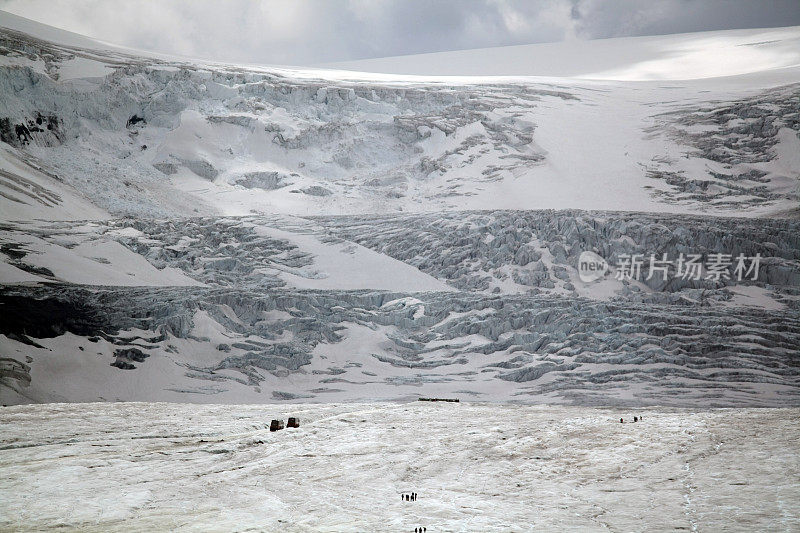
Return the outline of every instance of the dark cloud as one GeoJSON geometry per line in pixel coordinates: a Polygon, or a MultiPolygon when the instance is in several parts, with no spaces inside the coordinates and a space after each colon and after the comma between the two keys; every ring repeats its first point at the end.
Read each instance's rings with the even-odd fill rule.
{"type": "Polygon", "coordinates": [[[581,28],[594,38],[616,37],[620,36],[665,34],[727,29],[787,26],[800,24],[800,0],[663,0],[656,2],[643,2],[636,0],[619,0],[612,2],[593,1],[581,2],[586,26],[581,28]]]}
{"type": "Polygon", "coordinates": [[[800,25],[800,0],[534,0],[218,0],[146,0],[122,2],[115,0],[0,0],[0,9],[89,36],[135,48],[239,62],[285,64],[315,64],[334,61],[440,51],[566,40],[673,33],[736,28],[800,25]]]}

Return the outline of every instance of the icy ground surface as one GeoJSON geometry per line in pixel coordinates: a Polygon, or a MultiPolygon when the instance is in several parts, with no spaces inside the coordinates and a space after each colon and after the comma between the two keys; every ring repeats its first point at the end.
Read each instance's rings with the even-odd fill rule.
{"type": "Polygon", "coordinates": [[[787,531],[800,529],[800,461],[797,453],[800,413],[797,409],[682,410],[657,408],[642,410],[477,404],[436,404],[416,402],[336,405],[240,406],[153,404],[57,404],[3,408],[0,412],[0,529],[33,529],[60,528],[88,531],[204,530],[209,531],[367,531],[410,532],[422,525],[429,531],[668,531],[787,531]],[[302,427],[271,433],[265,428],[271,419],[298,415],[302,427]],[[418,492],[417,502],[400,501],[403,492],[418,492]],[[619,424],[619,417],[631,418],[642,414],[643,422],[619,424]]]}

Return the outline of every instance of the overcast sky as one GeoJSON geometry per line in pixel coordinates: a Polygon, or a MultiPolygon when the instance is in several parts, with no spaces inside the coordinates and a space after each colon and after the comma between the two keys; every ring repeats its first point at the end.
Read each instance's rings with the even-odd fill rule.
{"type": "Polygon", "coordinates": [[[661,34],[722,29],[800,25],[800,0],[248,0],[0,0],[0,9],[41,22],[117,44],[154,51],[236,62],[306,65],[337,61],[462,49],[580,39],[661,34]]]}

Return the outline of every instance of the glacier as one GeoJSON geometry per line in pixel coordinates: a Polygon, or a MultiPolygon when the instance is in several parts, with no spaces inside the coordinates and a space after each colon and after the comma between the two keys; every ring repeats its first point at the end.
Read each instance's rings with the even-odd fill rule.
{"type": "Polygon", "coordinates": [[[473,50],[305,67],[239,65],[126,49],[0,12],[0,459],[0,529],[131,531],[173,530],[370,531],[651,530],[791,530],[799,528],[797,439],[800,378],[800,28],[751,29],[473,50]],[[749,258],[757,270],[744,274],[683,276],[676,259],[749,258]],[[618,266],[632,258],[670,258],[662,276],[625,277],[618,266]],[[588,282],[581,275],[581,255],[589,252],[611,268],[588,282]],[[269,432],[270,420],[300,417],[300,427],[269,432]],[[456,402],[417,402],[421,397],[460,399],[456,402]],[[397,501],[407,492],[419,493],[416,502],[397,501]]]}
{"type": "MultiPolygon", "coordinates": [[[[3,403],[119,400],[241,403],[393,400],[445,394],[487,401],[605,405],[797,406],[798,393],[800,225],[797,221],[800,174],[800,78],[796,68],[782,64],[763,71],[684,80],[577,75],[482,77],[434,77],[232,65],[167,57],[114,47],[3,13],[0,35],[0,296],[4,317],[1,335],[0,397],[3,403]],[[761,257],[758,279],[681,279],[673,269],[669,278],[579,280],[578,256],[588,249],[613,264],[628,255],[738,254],[761,257]]],[[[724,34],[733,44],[782,55],[797,37],[797,29],[782,29],[763,45],[758,32],[724,34]]]]}

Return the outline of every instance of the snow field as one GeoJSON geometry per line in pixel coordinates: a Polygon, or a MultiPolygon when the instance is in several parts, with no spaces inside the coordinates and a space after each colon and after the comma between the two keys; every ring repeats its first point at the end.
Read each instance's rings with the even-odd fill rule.
{"type": "Polygon", "coordinates": [[[0,528],[46,529],[57,526],[85,531],[205,530],[328,531],[410,531],[423,524],[429,531],[634,530],[792,530],[800,526],[800,469],[795,442],[800,428],[797,409],[686,410],[654,408],[642,410],[486,404],[401,403],[239,406],[121,403],[20,406],[0,410],[0,528]],[[301,428],[269,433],[270,419],[299,416],[301,428]],[[412,491],[420,494],[416,502],[400,502],[399,494],[412,491]],[[643,422],[619,424],[635,415],[643,415],[643,422]]]}

